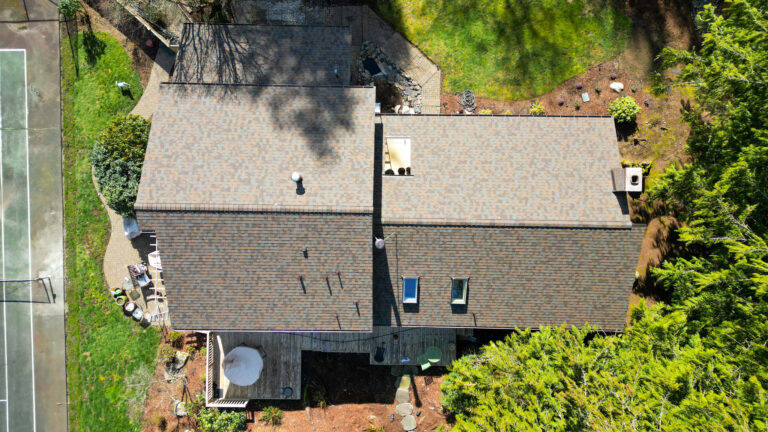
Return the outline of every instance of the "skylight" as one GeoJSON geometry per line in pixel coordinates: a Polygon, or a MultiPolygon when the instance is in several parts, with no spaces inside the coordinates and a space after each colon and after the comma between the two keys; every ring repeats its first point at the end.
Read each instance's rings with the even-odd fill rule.
{"type": "Polygon", "coordinates": [[[385,142],[384,151],[384,175],[411,175],[411,141],[409,137],[387,137],[385,142]]]}
{"type": "Polygon", "coordinates": [[[403,304],[414,304],[418,302],[418,292],[419,278],[403,277],[403,304]]]}

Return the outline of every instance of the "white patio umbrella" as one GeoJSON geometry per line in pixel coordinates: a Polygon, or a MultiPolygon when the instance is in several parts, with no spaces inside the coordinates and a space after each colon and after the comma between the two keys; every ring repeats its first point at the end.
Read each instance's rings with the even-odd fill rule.
{"type": "Polygon", "coordinates": [[[259,379],[263,366],[263,360],[261,355],[258,350],[245,346],[238,346],[229,352],[225,357],[222,363],[223,372],[230,382],[236,385],[243,386],[248,386],[254,383],[259,379]]]}

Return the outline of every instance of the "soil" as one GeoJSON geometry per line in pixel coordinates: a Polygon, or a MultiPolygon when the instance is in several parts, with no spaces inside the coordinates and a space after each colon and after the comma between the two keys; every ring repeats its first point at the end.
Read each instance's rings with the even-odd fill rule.
{"type": "MultiPolygon", "coordinates": [[[[281,402],[251,402],[246,411],[248,431],[280,430],[289,432],[320,431],[363,431],[372,424],[391,432],[404,430],[400,424],[401,417],[395,413],[396,376],[392,374],[390,367],[370,366],[368,355],[336,354],[304,352],[302,356],[302,400],[281,402]],[[263,408],[271,404],[283,410],[283,417],[280,426],[269,426],[260,420],[263,408]]],[[[204,392],[205,358],[198,349],[204,345],[204,336],[189,331],[183,338],[184,343],[175,347],[182,352],[190,346],[195,348],[196,352],[186,363],[186,387],[183,381],[167,382],[164,378],[164,365],[158,364],[155,368],[144,409],[143,432],[195,430],[195,422],[188,417],[176,417],[171,411],[174,401],[190,402],[204,392]],[[163,417],[164,426],[156,427],[158,415],[163,417]]],[[[414,376],[410,391],[410,400],[414,407],[419,431],[431,431],[448,421],[442,412],[440,385],[446,368],[431,368],[426,375],[414,376]]]]}
{"type": "Polygon", "coordinates": [[[139,73],[142,85],[146,87],[150,76],[154,58],[159,47],[160,42],[156,37],[125,11],[121,12],[113,5],[114,0],[94,0],[82,4],[84,13],[79,15],[78,19],[67,23],[69,30],[82,31],[99,31],[107,33],[115,37],[131,57],[134,69],[139,73]],[[147,45],[147,41],[151,41],[151,46],[147,45]]]}
{"type": "MultiPolygon", "coordinates": [[[[194,348],[194,352],[188,359],[183,369],[186,375],[186,379],[167,382],[164,377],[164,364],[157,362],[147,394],[147,399],[144,406],[143,432],[176,431],[195,430],[195,423],[188,417],[177,417],[172,411],[175,401],[189,402],[193,401],[197,394],[204,394],[205,357],[199,349],[205,346],[204,335],[192,332],[185,332],[181,343],[173,347],[180,351],[185,351],[190,347],[194,348]],[[163,417],[163,427],[156,426],[158,416],[163,417]]],[[[163,343],[170,343],[167,339],[167,332],[164,332],[163,343]]]]}

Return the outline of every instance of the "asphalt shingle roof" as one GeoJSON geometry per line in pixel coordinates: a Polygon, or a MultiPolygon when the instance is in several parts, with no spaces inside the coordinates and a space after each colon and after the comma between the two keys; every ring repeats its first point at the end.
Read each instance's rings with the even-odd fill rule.
{"type": "Polygon", "coordinates": [[[137,217],[142,228],[156,230],[158,245],[163,262],[163,273],[172,323],[176,329],[206,330],[354,331],[372,331],[371,288],[372,284],[371,215],[256,212],[190,211],[139,211],[137,217]]]}
{"type": "Polygon", "coordinates": [[[136,205],[137,209],[176,209],[365,212],[372,212],[374,117],[374,88],[175,84],[161,84],[158,106],[154,115],[136,205]],[[303,175],[302,189],[290,180],[293,170],[303,175]]]}
{"type": "Polygon", "coordinates": [[[618,198],[613,194],[611,168],[621,167],[613,119],[609,117],[452,116],[417,116],[379,115],[376,120],[381,123],[383,137],[411,137],[411,176],[382,176],[382,222],[409,223],[556,226],[583,226],[630,227],[631,223],[618,198]]]}
{"type": "Polygon", "coordinates": [[[349,27],[293,26],[264,26],[224,24],[186,23],[183,28],[174,74],[174,81],[179,82],[316,85],[349,85],[350,79],[352,53],[351,44],[351,32],[349,27]]]}
{"type": "Polygon", "coordinates": [[[374,282],[373,313],[374,325],[497,328],[520,328],[567,324],[581,326],[587,322],[606,331],[621,331],[625,324],[631,291],[645,227],[638,225],[631,228],[571,228],[537,227],[384,225],[382,234],[388,237],[385,250],[374,250],[374,282]],[[402,300],[402,277],[419,277],[419,298],[417,305],[403,305],[402,300]],[[453,306],[450,300],[452,278],[469,278],[466,306],[453,306]]]}

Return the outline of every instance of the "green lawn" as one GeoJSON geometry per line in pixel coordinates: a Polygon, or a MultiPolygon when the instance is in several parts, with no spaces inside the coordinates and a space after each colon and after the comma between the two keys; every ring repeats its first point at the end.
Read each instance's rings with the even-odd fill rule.
{"type": "Polygon", "coordinates": [[[146,392],[160,335],[155,328],[143,329],[133,321],[126,318],[110,298],[102,274],[102,261],[111,226],[92,183],[89,156],[93,141],[115,113],[131,111],[141,95],[141,84],[138,74],[132,70],[130,57],[113,37],[104,33],[88,34],[80,33],[75,39],[62,38],[62,98],[63,120],[67,298],[68,307],[67,328],[67,357],[70,427],[71,431],[138,431],[146,392]],[[133,99],[120,93],[114,81],[126,81],[131,84],[133,99]]]}
{"type": "Polygon", "coordinates": [[[501,100],[522,99],[543,94],[562,82],[582,72],[592,65],[616,56],[625,48],[631,35],[631,19],[612,6],[611,0],[377,0],[377,10],[381,15],[440,66],[444,73],[444,91],[453,92],[471,89],[479,96],[501,100]]]}

